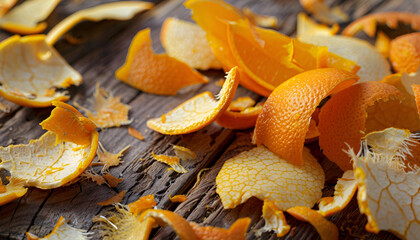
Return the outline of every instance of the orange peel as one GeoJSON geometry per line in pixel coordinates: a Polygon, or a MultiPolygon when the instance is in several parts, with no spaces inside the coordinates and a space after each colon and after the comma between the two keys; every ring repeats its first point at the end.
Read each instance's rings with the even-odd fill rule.
{"type": "Polygon", "coordinates": [[[175,195],[173,196],[169,195],[169,197],[170,201],[175,203],[178,202],[184,202],[188,199],[187,196],[183,195],[175,195]]]}
{"type": "Polygon", "coordinates": [[[242,11],[245,16],[253,23],[258,26],[266,28],[277,28],[278,26],[278,21],[277,17],[258,14],[253,12],[249,7],[244,7],[242,11]]]}
{"type": "Polygon", "coordinates": [[[128,204],[128,206],[129,212],[135,215],[137,215],[143,211],[147,209],[150,209],[156,206],[156,202],[153,194],[151,194],[144,196],[139,198],[139,199],[132,203],[128,204]]]}
{"type": "Polygon", "coordinates": [[[97,22],[108,19],[117,20],[128,20],[132,18],[137,14],[146,10],[153,8],[154,4],[149,2],[137,1],[122,1],[116,2],[103,4],[90,8],[84,9],[72,14],[56,25],[50,30],[46,37],[46,42],[52,46],[62,35],[68,31],[74,26],[80,22],[84,20],[94,21],[97,22]]]}
{"type": "Polygon", "coordinates": [[[121,178],[117,178],[110,174],[111,173],[106,173],[103,177],[106,181],[109,186],[111,187],[115,187],[125,179],[121,178]]]}
{"type": "Polygon", "coordinates": [[[214,121],[225,112],[232,101],[240,79],[238,68],[234,67],[229,72],[226,77],[226,80],[221,90],[218,95],[218,100],[215,100],[213,96],[210,92],[205,92],[194,97],[188,100],[166,114],[162,115],[162,117],[148,120],[146,125],[151,129],[163,134],[172,135],[181,134],[185,134],[197,131],[212,123],[214,121]]]}
{"type": "Polygon", "coordinates": [[[44,125],[43,128],[49,130],[38,139],[32,140],[27,144],[13,145],[6,147],[0,147],[0,157],[1,159],[0,168],[8,171],[11,175],[9,182],[6,186],[6,192],[0,194],[0,205],[2,205],[24,195],[29,187],[35,187],[43,189],[49,189],[61,186],[69,182],[77,177],[88,167],[95,156],[98,143],[98,132],[94,129],[89,129],[90,124],[79,124],[90,119],[83,119],[75,109],[64,103],[58,102],[59,104],[56,109],[62,108],[60,105],[67,105],[67,107],[76,111],[67,113],[68,119],[63,122],[53,110],[51,115],[46,121],[56,124],[57,128],[62,128],[65,133],[70,127],[74,134],[63,138],[59,136],[62,132],[44,125]],[[81,122],[74,124],[69,124],[72,120],[81,122]],[[84,135],[85,131],[89,132],[89,135],[84,135]],[[86,140],[81,141],[81,138],[86,138],[86,140]],[[75,114],[75,117],[70,117],[75,114]]]}
{"type": "Polygon", "coordinates": [[[253,142],[258,145],[263,144],[274,153],[283,159],[291,163],[299,165],[303,165],[302,152],[306,133],[308,130],[311,116],[321,101],[330,94],[334,93],[351,85],[358,80],[357,76],[347,71],[331,68],[326,68],[307,71],[293,77],[276,88],[264,104],[263,109],[258,118],[255,128],[253,138],[253,142]]]}
{"type": "Polygon", "coordinates": [[[144,141],[145,138],[144,137],[139,131],[133,128],[129,127],[128,126],[128,131],[129,135],[130,135],[142,141],[144,141]]]}
{"type": "Polygon", "coordinates": [[[389,231],[404,239],[416,239],[420,233],[419,229],[420,223],[416,216],[420,210],[419,202],[420,174],[418,165],[409,166],[405,159],[410,153],[409,145],[419,147],[418,142],[419,134],[412,134],[407,130],[393,128],[389,128],[382,131],[369,133],[362,141],[362,148],[356,155],[351,148],[348,152],[354,162],[355,170],[354,169],[358,187],[358,192],[357,196],[360,212],[366,214],[368,221],[366,228],[369,232],[377,233],[381,230],[389,231]]]}
{"type": "Polygon", "coordinates": [[[391,44],[391,39],[385,34],[381,31],[379,31],[377,35],[377,38],[375,42],[375,49],[379,52],[386,58],[388,58],[390,52],[391,44]]]}
{"type": "Polygon", "coordinates": [[[130,145],[129,145],[125,147],[117,153],[115,154],[108,152],[99,141],[99,147],[97,151],[97,152],[99,163],[103,165],[101,172],[103,172],[109,169],[109,167],[116,166],[117,166],[121,163],[122,163],[121,159],[123,155],[123,153],[131,147],[130,145]]]}
{"type": "Polygon", "coordinates": [[[299,13],[297,19],[297,37],[299,38],[300,36],[307,35],[319,35],[332,36],[337,34],[340,29],[338,24],[334,24],[331,28],[325,25],[319,24],[314,21],[305,14],[303,13],[299,13]]]}
{"type": "Polygon", "coordinates": [[[124,190],[120,192],[108,199],[102,202],[98,202],[97,204],[99,205],[106,206],[114,204],[121,202],[121,201],[125,195],[127,191],[125,190],[124,190]]]}
{"type": "Polygon", "coordinates": [[[356,192],[357,188],[357,183],[355,179],[353,170],[349,170],[344,172],[343,177],[339,178],[335,186],[334,197],[325,197],[320,200],[318,205],[319,209],[318,211],[321,215],[325,216],[329,216],[338,212],[344,209],[349,203],[353,197],[356,192]]]}
{"type": "Polygon", "coordinates": [[[176,145],[172,145],[173,148],[176,156],[183,160],[191,160],[196,158],[197,157],[195,153],[191,150],[188,148],[181,146],[176,145]]]}
{"type": "Polygon", "coordinates": [[[340,23],[348,21],[348,15],[344,12],[338,7],[331,8],[324,4],[324,0],[300,0],[300,3],[305,10],[312,14],[312,16],[323,23],[327,24],[331,24],[340,23]]]}
{"type": "Polygon", "coordinates": [[[27,1],[15,7],[0,18],[0,27],[10,32],[21,34],[34,34],[39,33],[45,30],[47,26],[46,22],[43,22],[51,13],[56,7],[61,0],[30,0],[32,1],[27,1]]]}
{"type": "Polygon", "coordinates": [[[370,14],[358,19],[350,24],[343,30],[342,35],[347,36],[353,36],[362,30],[371,37],[375,37],[374,36],[376,32],[377,23],[387,24],[386,25],[391,28],[397,28],[399,22],[406,24],[410,24],[412,28],[416,31],[420,29],[420,15],[412,13],[404,12],[381,12],[377,13],[370,14]]]}
{"type": "Polygon", "coordinates": [[[128,119],[128,113],[131,107],[121,102],[121,97],[115,97],[107,92],[102,88],[99,87],[99,83],[97,83],[95,91],[93,95],[94,99],[90,101],[94,109],[94,112],[76,103],[73,104],[78,108],[84,111],[88,118],[95,122],[96,125],[101,128],[118,127],[122,125],[126,125],[131,123],[131,120],[128,119]]]}
{"type": "Polygon", "coordinates": [[[126,83],[139,90],[150,93],[164,95],[175,95],[179,89],[189,85],[208,82],[208,80],[199,73],[191,68],[186,64],[164,54],[155,54],[151,48],[150,29],[148,28],[141,31],[139,31],[133,39],[128,52],[126,61],[123,66],[118,69],[115,74],[118,79],[126,83]]]}
{"type": "Polygon", "coordinates": [[[40,238],[33,234],[28,232],[26,232],[26,236],[28,240],[44,240],[63,239],[68,239],[87,240],[91,238],[89,237],[92,233],[87,233],[86,230],[75,228],[67,224],[67,222],[64,217],[60,216],[60,217],[55,226],[53,230],[46,236],[42,238],[40,238]]]}
{"type": "Polygon", "coordinates": [[[240,97],[233,101],[232,101],[228,108],[228,110],[230,110],[236,112],[240,112],[245,110],[246,109],[255,105],[255,100],[249,97],[240,97]]]}
{"type": "Polygon", "coordinates": [[[271,231],[275,231],[277,236],[278,237],[282,237],[286,235],[290,230],[290,225],[287,224],[285,217],[283,213],[273,202],[269,201],[265,200],[267,201],[264,201],[262,212],[263,212],[263,217],[265,221],[265,225],[261,228],[256,231],[256,237],[260,237],[262,233],[271,231]]]}
{"type": "Polygon", "coordinates": [[[392,64],[393,68],[396,72],[405,72],[409,73],[416,72],[420,65],[420,35],[419,31],[414,33],[406,34],[398,37],[392,40],[390,46],[389,58],[392,64]]]}
{"type": "Polygon", "coordinates": [[[17,3],[17,0],[1,0],[0,3],[0,17],[4,16],[9,10],[11,8],[17,3]]]}
{"type": "Polygon", "coordinates": [[[343,149],[350,147],[357,151],[360,146],[360,139],[367,133],[372,131],[384,129],[393,126],[405,127],[407,118],[400,118],[398,112],[402,106],[400,102],[403,96],[399,90],[391,85],[380,82],[363,82],[350,87],[334,95],[321,109],[320,118],[318,128],[320,132],[319,144],[327,158],[335,163],[344,171],[353,169],[350,159],[343,149]]]}
{"type": "Polygon", "coordinates": [[[44,35],[35,35],[23,37],[15,35],[5,40],[0,43],[0,52],[4,56],[12,56],[12,59],[3,59],[1,62],[2,73],[0,79],[2,85],[0,88],[0,95],[8,100],[23,106],[34,107],[44,107],[51,106],[51,102],[55,100],[66,101],[69,97],[66,92],[56,92],[55,88],[65,88],[71,85],[79,85],[82,79],[81,75],[66,62],[55,49],[46,43],[44,35]],[[12,77],[4,77],[6,76],[14,76],[12,77]]]}
{"type": "Polygon", "coordinates": [[[243,203],[253,196],[265,201],[267,200],[273,202],[281,211],[297,205],[312,207],[321,198],[325,177],[324,171],[307,148],[303,148],[301,153],[304,160],[302,166],[297,166],[286,161],[280,158],[263,146],[260,146],[244,152],[226,161],[216,178],[216,191],[220,197],[223,205],[225,209],[233,208],[243,203]]]}
{"type": "MultiPolygon", "coordinates": [[[[258,117],[262,110],[262,105],[260,104],[253,106],[255,101],[251,99],[253,101],[251,106],[236,106],[236,105],[234,100],[227,110],[218,118],[216,122],[221,126],[226,128],[239,130],[243,129],[247,129],[255,126],[258,117]],[[234,109],[243,109],[239,111],[234,111],[234,109]]],[[[238,98],[238,100],[240,99],[242,98],[238,98]]]]}
{"type": "Polygon", "coordinates": [[[172,167],[167,170],[173,170],[178,173],[185,173],[188,171],[181,165],[180,164],[180,158],[175,156],[160,155],[156,155],[152,152],[153,159],[155,159],[155,160],[166,164],[172,167]]]}
{"type": "Polygon", "coordinates": [[[201,29],[198,25],[189,22],[174,18],[167,18],[162,26],[160,37],[161,42],[167,53],[171,57],[173,57],[187,64],[193,68],[203,70],[214,69],[218,69],[222,68],[221,64],[214,55],[212,50],[207,41],[205,31],[201,29]]]}
{"type": "Polygon", "coordinates": [[[287,209],[287,213],[288,213],[297,219],[303,221],[311,223],[315,228],[319,234],[322,240],[338,240],[339,232],[337,226],[333,223],[324,218],[321,214],[316,211],[304,206],[299,206],[287,209]]]}

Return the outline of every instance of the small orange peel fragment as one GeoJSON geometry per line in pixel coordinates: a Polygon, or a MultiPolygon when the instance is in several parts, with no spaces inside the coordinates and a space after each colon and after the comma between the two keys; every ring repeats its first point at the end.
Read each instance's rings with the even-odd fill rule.
{"type": "Polygon", "coordinates": [[[187,196],[183,195],[175,195],[173,196],[169,195],[169,197],[170,201],[176,203],[180,202],[184,202],[188,199],[187,196]]]}
{"type": "Polygon", "coordinates": [[[26,232],[26,236],[28,240],[45,240],[64,239],[68,239],[87,240],[91,238],[89,237],[92,233],[87,233],[87,231],[85,230],[74,228],[67,224],[67,222],[64,217],[60,216],[60,217],[51,233],[46,236],[42,238],[40,238],[33,234],[28,232],[26,232]]]}
{"type": "Polygon", "coordinates": [[[47,26],[46,22],[43,22],[51,13],[56,7],[61,0],[30,0],[32,1],[27,1],[15,7],[0,18],[0,27],[10,32],[21,34],[34,34],[39,33],[45,30],[47,26]]]}
{"type": "Polygon", "coordinates": [[[215,69],[221,69],[222,67],[220,62],[216,58],[207,40],[205,31],[195,24],[175,18],[167,18],[163,24],[160,36],[160,40],[168,55],[177,59],[187,64],[193,68],[202,70],[215,69]]]}
{"type": "Polygon", "coordinates": [[[326,197],[321,199],[318,206],[319,208],[318,212],[324,216],[329,216],[338,212],[344,209],[349,203],[353,197],[356,192],[357,188],[357,183],[355,179],[353,170],[349,170],[343,173],[343,177],[339,178],[335,187],[334,197],[326,197]]]}
{"type": "Polygon", "coordinates": [[[121,201],[125,195],[127,191],[125,190],[122,191],[110,198],[102,202],[98,202],[97,204],[99,205],[106,206],[121,202],[121,201]]]}
{"type": "Polygon", "coordinates": [[[142,141],[144,141],[145,138],[144,137],[139,131],[133,128],[129,127],[128,126],[128,131],[129,135],[130,135],[142,141]]]}
{"type": "Polygon", "coordinates": [[[377,38],[375,42],[375,49],[379,52],[387,59],[390,53],[391,44],[391,40],[386,34],[381,31],[379,31],[377,35],[377,38]]]}
{"type": "Polygon", "coordinates": [[[253,12],[249,7],[244,7],[242,11],[245,16],[253,23],[258,26],[268,28],[277,28],[278,24],[278,21],[277,17],[258,14],[253,12]]]}
{"type": "Polygon", "coordinates": [[[263,207],[262,212],[263,210],[263,217],[265,221],[265,225],[261,228],[256,231],[256,235],[257,237],[261,236],[262,233],[271,231],[275,231],[277,236],[278,237],[282,237],[287,234],[290,230],[290,225],[287,224],[285,217],[283,213],[273,202],[269,201],[264,201],[263,207]]]}
{"type": "Polygon", "coordinates": [[[392,40],[390,46],[390,50],[389,55],[393,68],[397,72],[401,72],[401,73],[405,72],[410,73],[416,72],[420,66],[420,35],[419,31],[414,33],[406,34],[398,37],[392,40]]]}
{"type": "Polygon", "coordinates": [[[152,155],[155,160],[166,164],[170,166],[171,166],[171,168],[167,170],[173,170],[176,172],[181,173],[185,173],[188,171],[181,165],[180,164],[180,158],[175,156],[159,155],[155,155],[152,151],[152,155]]]}
{"type": "Polygon", "coordinates": [[[111,173],[106,173],[103,177],[107,182],[110,187],[115,187],[121,182],[125,179],[121,178],[117,178],[110,174],[111,173]]]}
{"type": "Polygon", "coordinates": [[[77,108],[82,109],[88,117],[90,119],[100,128],[118,127],[122,125],[126,125],[131,123],[131,120],[128,119],[128,113],[131,106],[121,103],[121,97],[115,97],[107,92],[103,89],[99,87],[99,83],[97,83],[95,91],[93,95],[94,99],[90,101],[94,109],[94,113],[90,110],[75,103],[74,104],[77,108]]]}
{"type": "Polygon", "coordinates": [[[135,215],[137,215],[143,211],[147,209],[150,209],[156,206],[156,202],[153,194],[151,194],[141,197],[137,200],[136,201],[129,204],[128,205],[129,212],[135,215]]]}
{"type": "Polygon", "coordinates": [[[307,35],[319,35],[332,36],[338,33],[339,29],[339,25],[335,24],[331,27],[331,28],[325,25],[319,24],[314,21],[305,14],[303,13],[299,13],[297,19],[297,33],[298,39],[300,36],[307,35]]]}
{"type": "Polygon", "coordinates": [[[100,186],[103,184],[107,183],[106,182],[105,178],[100,174],[97,173],[90,169],[89,169],[80,174],[80,177],[82,177],[82,179],[88,179],[100,186]]]}
{"type": "Polygon", "coordinates": [[[216,178],[216,191],[219,195],[225,209],[233,208],[243,203],[253,196],[265,201],[268,200],[274,203],[281,211],[297,205],[312,207],[321,198],[325,177],[324,171],[307,148],[303,148],[302,156],[303,162],[302,166],[297,166],[286,161],[280,158],[263,146],[260,146],[244,152],[226,161],[216,178]]]}
{"type": "Polygon", "coordinates": [[[344,12],[338,7],[331,8],[326,5],[325,6],[324,0],[300,0],[300,3],[305,10],[312,14],[312,16],[323,23],[327,24],[331,24],[340,23],[348,21],[348,15],[344,12]]]}
{"type": "Polygon", "coordinates": [[[225,239],[234,240],[245,240],[246,233],[249,225],[252,219],[245,217],[247,218],[241,218],[237,220],[231,225],[229,229],[225,229],[216,227],[208,226],[201,226],[194,222],[188,222],[199,240],[225,239]]]}
{"type": "Polygon", "coordinates": [[[6,99],[22,106],[35,107],[49,107],[54,100],[65,101],[70,99],[66,92],[56,92],[55,89],[68,87],[71,85],[79,85],[82,80],[82,76],[66,62],[55,49],[46,43],[44,35],[34,35],[23,37],[16,35],[3,40],[0,44],[0,53],[4,56],[9,56],[9,59],[3,59],[0,63],[1,70],[0,83],[0,95],[6,99]]]}
{"type": "Polygon", "coordinates": [[[322,240],[338,240],[339,232],[337,226],[333,223],[329,221],[323,216],[318,212],[307,207],[301,206],[291,208],[287,209],[287,213],[291,214],[294,217],[299,220],[311,223],[315,228],[319,234],[322,240]]]}
{"type": "Polygon", "coordinates": [[[139,31],[133,39],[128,51],[126,62],[116,72],[116,77],[120,80],[139,90],[149,93],[163,95],[175,95],[179,89],[190,85],[209,82],[208,80],[199,73],[191,68],[186,64],[165,54],[155,54],[151,48],[150,29],[148,28],[141,31],[139,31]]]}
{"type": "Polygon", "coordinates": [[[276,88],[264,104],[263,109],[258,118],[255,128],[253,138],[253,142],[258,145],[263,144],[274,153],[283,159],[291,163],[299,165],[303,165],[302,152],[306,134],[308,130],[311,116],[321,101],[329,95],[350,86],[359,79],[357,76],[349,72],[342,70],[330,68],[326,68],[307,71],[293,77],[276,88]]]}
{"type": "Polygon", "coordinates": [[[153,3],[140,1],[122,1],[116,2],[103,4],[90,8],[84,9],[72,14],[56,25],[51,29],[47,35],[46,40],[50,45],[54,45],[55,42],[64,34],[81,21],[86,20],[98,22],[106,19],[119,20],[123,21],[128,20],[132,18],[137,14],[141,12],[152,8],[154,5],[153,3]]]}
{"type": "Polygon", "coordinates": [[[176,145],[172,145],[173,148],[176,156],[183,160],[191,160],[196,158],[197,157],[195,153],[191,150],[188,148],[181,146],[176,145]]]}
{"type": "Polygon", "coordinates": [[[164,122],[162,118],[151,119],[147,121],[147,126],[152,129],[163,134],[172,135],[185,134],[197,131],[212,123],[214,121],[225,112],[232,101],[239,82],[240,75],[239,77],[238,67],[233,67],[226,76],[226,80],[221,90],[218,95],[218,100],[215,100],[213,96],[210,92],[205,92],[195,96],[164,115],[164,122]]]}
{"type": "Polygon", "coordinates": [[[404,239],[416,239],[419,235],[420,223],[416,216],[417,216],[420,210],[419,200],[420,174],[418,165],[409,166],[405,159],[412,153],[417,153],[416,158],[419,158],[418,151],[410,152],[409,146],[419,147],[419,134],[412,134],[407,130],[393,128],[389,128],[382,131],[369,133],[362,141],[362,145],[361,150],[356,154],[351,148],[348,152],[354,162],[355,170],[354,169],[358,187],[358,192],[357,196],[360,212],[366,214],[368,221],[366,228],[369,232],[377,233],[381,230],[389,231],[404,239]]]}
{"type": "Polygon", "coordinates": [[[124,152],[130,148],[130,145],[129,145],[125,147],[117,153],[115,154],[108,152],[99,141],[99,147],[97,151],[98,159],[100,163],[104,165],[101,171],[104,172],[104,171],[108,170],[109,167],[113,166],[117,166],[122,162],[121,159],[122,157],[124,152]]]}

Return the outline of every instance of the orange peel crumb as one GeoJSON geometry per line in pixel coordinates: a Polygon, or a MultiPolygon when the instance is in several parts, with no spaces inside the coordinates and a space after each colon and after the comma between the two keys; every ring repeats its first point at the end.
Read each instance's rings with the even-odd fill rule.
{"type": "Polygon", "coordinates": [[[145,138],[144,137],[139,131],[133,128],[129,127],[128,126],[128,131],[129,135],[130,135],[142,141],[144,141],[145,138]]]}
{"type": "Polygon", "coordinates": [[[129,204],[128,205],[129,212],[135,215],[137,215],[143,211],[147,209],[150,209],[156,206],[156,202],[153,194],[151,194],[141,197],[137,200],[136,201],[129,204]]]}
{"type": "Polygon", "coordinates": [[[125,195],[127,191],[124,190],[122,191],[110,198],[102,202],[98,202],[97,204],[99,205],[106,206],[121,202],[121,201],[125,195]]]}
{"type": "Polygon", "coordinates": [[[152,151],[152,155],[155,160],[166,164],[172,167],[167,170],[173,170],[178,173],[185,173],[188,171],[181,165],[180,164],[180,158],[175,156],[159,155],[155,155],[152,151]]]}
{"type": "Polygon", "coordinates": [[[125,179],[122,178],[117,178],[110,174],[111,173],[106,173],[103,177],[107,182],[110,187],[115,187],[125,179]]]}
{"type": "Polygon", "coordinates": [[[183,202],[187,200],[188,199],[187,196],[183,195],[174,195],[173,198],[170,194],[169,197],[170,201],[175,203],[179,202],[183,202]]]}

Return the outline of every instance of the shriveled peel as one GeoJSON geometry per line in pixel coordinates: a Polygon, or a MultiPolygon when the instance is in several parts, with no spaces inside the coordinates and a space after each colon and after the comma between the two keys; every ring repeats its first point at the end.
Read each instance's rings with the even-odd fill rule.
{"type": "Polygon", "coordinates": [[[322,240],[338,240],[339,234],[337,226],[333,223],[324,218],[320,213],[307,207],[302,206],[298,206],[287,209],[287,213],[291,214],[292,216],[301,221],[306,221],[312,224],[315,228],[319,234],[322,240]]]}
{"type": "Polygon", "coordinates": [[[40,238],[33,234],[28,232],[26,232],[26,236],[28,240],[48,240],[65,239],[82,240],[86,240],[90,239],[90,235],[93,233],[88,233],[84,230],[72,227],[71,226],[67,224],[67,222],[64,217],[60,216],[60,217],[51,233],[46,236],[42,238],[40,238]]]}
{"type": "Polygon", "coordinates": [[[130,145],[129,145],[125,147],[117,153],[115,154],[108,152],[99,141],[99,147],[97,152],[99,163],[103,165],[102,172],[106,171],[109,167],[113,166],[117,166],[122,162],[121,159],[123,155],[123,153],[131,147],[130,145]]]}
{"type": "Polygon", "coordinates": [[[21,34],[34,34],[39,33],[45,30],[47,26],[46,22],[43,22],[51,13],[53,11],[60,1],[61,0],[28,0],[23,3],[15,7],[0,18],[0,27],[10,32],[21,34]]]}
{"type": "Polygon", "coordinates": [[[253,23],[258,26],[268,28],[277,28],[278,24],[278,20],[277,17],[273,16],[262,15],[255,13],[248,7],[244,7],[242,11],[245,16],[253,23]]]}
{"type": "Polygon", "coordinates": [[[300,0],[300,4],[302,5],[305,10],[312,14],[312,16],[323,23],[328,24],[332,24],[344,22],[348,21],[348,15],[344,12],[338,7],[331,8],[324,4],[324,0],[300,0]]]}
{"type": "Polygon", "coordinates": [[[339,29],[340,31],[339,25],[335,24],[331,27],[331,28],[325,25],[319,24],[314,21],[305,14],[303,13],[299,13],[297,19],[297,39],[301,36],[308,35],[317,35],[328,36],[332,36],[338,33],[339,29]]]}
{"type": "Polygon", "coordinates": [[[102,202],[98,202],[98,205],[106,206],[114,204],[121,202],[121,201],[125,195],[127,191],[125,190],[122,191],[108,199],[102,202]]]}
{"type": "Polygon", "coordinates": [[[172,167],[167,170],[173,170],[178,173],[185,173],[188,171],[181,165],[180,164],[180,158],[175,156],[159,155],[155,155],[152,151],[152,155],[155,160],[166,164],[172,167]]]}
{"type": "Polygon", "coordinates": [[[0,81],[0,95],[8,100],[23,106],[36,107],[44,107],[51,106],[51,102],[55,100],[64,101],[68,100],[69,96],[64,92],[56,92],[55,90],[59,88],[65,88],[71,85],[79,85],[82,80],[82,76],[66,62],[55,49],[46,43],[44,35],[35,35],[23,37],[15,35],[5,40],[0,43],[0,66],[1,70],[0,81]]]}
{"type": "Polygon", "coordinates": [[[190,67],[202,70],[215,69],[220,69],[222,68],[221,64],[214,55],[212,50],[207,41],[205,31],[201,29],[198,25],[189,22],[174,18],[167,18],[163,24],[160,36],[160,40],[168,55],[188,64],[190,67]]]}
{"type": "Polygon", "coordinates": [[[129,48],[126,61],[115,73],[117,78],[122,81],[139,90],[149,93],[163,95],[175,95],[182,87],[200,83],[206,83],[209,81],[199,73],[191,68],[186,64],[165,54],[155,54],[152,49],[150,34],[150,29],[148,28],[138,32],[133,39],[129,48]]]}
{"type": "Polygon", "coordinates": [[[420,29],[420,15],[412,13],[406,12],[378,12],[380,13],[375,13],[364,16],[360,18],[353,22],[349,25],[343,30],[342,35],[349,36],[353,36],[362,30],[371,37],[374,37],[378,23],[382,24],[386,24],[390,28],[398,28],[398,23],[402,23],[411,25],[412,29],[416,31],[420,29]]]}
{"type": "Polygon", "coordinates": [[[117,178],[110,174],[111,173],[106,173],[103,177],[106,181],[110,187],[115,187],[125,179],[122,178],[117,178]]]}
{"type": "Polygon", "coordinates": [[[127,205],[129,212],[135,215],[137,215],[143,211],[147,209],[148,209],[152,208],[156,206],[156,202],[153,194],[151,194],[144,196],[139,198],[139,199],[134,202],[127,205]]]}
{"type": "MultiPolygon", "coordinates": [[[[88,167],[95,156],[98,143],[98,134],[95,129],[91,130],[86,129],[86,125],[78,124],[70,125],[68,121],[78,121],[80,116],[74,117],[62,122],[56,113],[52,113],[50,117],[46,120],[51,123],[55,123],[57,127],[62,127],[64,133],[69,126],[77,133],[83,133],[80,135],[72,135],[61,138],[56,135],[62,133],[44,126],[48,131],[38,139],[32,140],[27,144],[13,145],[6,147],[0,147],[0,168],[6,170],[11,174],[9,182],[6,186],[6,192],[0,194],[0,205],[4,204],[25,194],[27,189],[26,188],[31,186],[43,189],[49,189],[61,186],[69,182],[77,177],[88,167]],[[90,132],[89,136],[83,134],[85,130],[90,132]],[[86,137],[86,145],[84,140],[78,138],[82,136],[86,137]],[[61,140],[57,143],[57,138],[61,140]],[[79,142],[80,144],[72,142],[79,142]]],[[[77,112],[71,112],[66,116],[81,114],[77,112]]],[[[59,105],[56,109],[61,109],[59,105]]],[[[73,107],[66,105],[70,108],[73,107]]]]}
{"type": "Polygon", "coordinates": [[[335,187],[334,197],[325,197],[320,200],[318,206],[319,210],[318,211],[321,215],[325,216],[329,216],[338,212],[344,209],[349,203],[353,197],[357,189],[357,183],[354,176],[354,172],[351,170],[347,170],[349,171],[344,172],[343,177],[339,178],[335,187]]]}
{"type": "Polygon", "coordinates": [[[285,235],[289,232],[291,226],[287,224],[285,217],[283,213],[273,202],[267,200],[265,201],[264,202],[262,211],[263,213],[263,217],[265,221],[265,225],[261,228],[256,231],[256,237],[260,237],[262,233],[271,231],[275,231],[277,236],[277,237],[281,237],[285,235]]]}
{"type": "Polygon", "coordinates": [[[366,229],[371,232],[377,233],[381,230],[386,230],[391,232],[404,239],[417,239],[420,233],[420,223],[416,216],[420,210],[419,200],[420,178],[419,165],[409,166],[405,159],[410,153],[410,146],[419,147],[417,140],[419,136],[402,129],[389,128],[383,131],[370,133],[366,137],[362,142],[362,147],[357,155],[351,148],[348,152],[354,162],[355,168],[355,175],[359,189],[357,197],[359,205],[360,212],[367,216],[368,222],[366,229]]]}
{"type": "Polygon", "coordinates": [[[113,97],[112,92],[111,94],[107,92],[102,88],[99,87],[99,81],[96,86],[96,89],[93,95],[94,99],[91,99],[90,102],[94,110],[92,111],[87,108],[83,107],[76,103],[74,105],[78,108],[84,111],[87,116],[93,121],[94,121],[97,126],[101,128],[118,127],[122,125],[127,125],[131,123],[131,120],[128,119],[128,113],[131,107],[121,102],[121,97],[113,97]]]}
{"type": "Polygon", "coordinates": [[[94,21],[96,22],[108,19],[117,20],[128,20],[132,18],[137,14],[141,12],[152,8],[154,4],[149,2],[135,1],[121,1],[117,2],[102,4],[94,7],[81,10],[69,16],[62,21],[51,29],[47,35],[46,40],[47,44],[53,45],[60,37],[74,26],[80,22],[84,20],[94,21]]]}
{"type": "Polygon", "coordinates": [[[226,76],[226,80],[221,90],[218,95],[218,100],[215,100],[213,96],[210,92],[205,92],[194,97],[188,100],[174,109],[158,118],[152,119],[147,121],[147,126],[152,129],[163,134],[171,135],[191,133],[199,130],[210,124],[224,113],[232,101],[239,82],[240,75],[239,77],[238,67],[233,67],[226,76]]]}
{"type": "Polygon", "coordinates": [[[217,176],[216,181],[217,186],[216,191],[220,197],[225,209],[233,208],[243,203],[253,196],[265,201],[268,200],[272,202],[281,210],[285,210],[291,207],[298,206],[305,206],[312,207],[321,197],[325,176],[324,171],[312,155],[308,149],[304,148],[302,153],[303,163],[300,167],[286,161],[280,158],[263,146],[259,146],[238,155],[226,161],[217,176]]]}

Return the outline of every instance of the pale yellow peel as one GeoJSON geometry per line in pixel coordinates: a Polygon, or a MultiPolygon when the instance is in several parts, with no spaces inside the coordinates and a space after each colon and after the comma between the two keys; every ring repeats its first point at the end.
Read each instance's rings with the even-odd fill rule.
{"type": "Polygon", "coordinates": [[[42,238],[40,238],[28,232],[26,232],[26,237],[27,235],[28,240],[63,240],[67,239],[78,240],[86,240],[90,239],[90,235],[93,233],[89,233],[85,230],[80,229],[72,227],[71,226],[67,224],[67,222],[64,217],[60,216],[60,217],[51,233],[46,236],[42,238]]]}
{"type": "Polygon", "coordinates": [[[256,237],[260,237],[262,233],[266,232],[275,231],[277,236],[278,237],[282,237],[288,233],[290,229],[290,225],[287,224],[285,217],[283,213],[273,202],[269,201],[264,201],[263,210],[263,217],[265,221],[265,225],[261,228],[256,231],[256,237]]]}
{"type": "Polygon", "coordinates": [[[195,153],[189,149],[185,147],[176,145],[172,145],[173,148],[176,156],[183,160],[191,160],[196,158],[197,157],[195,153]]]}
{"type": "Polygon", "coordinates": [[[108,19],[119,20],[128,20],[138,13],[152,8],[154,5],[153,3],[138,1],[122,1],[120,2],[116,2],[99,5],[91,8],[81,10],[69,16],[52,28],[49,32],[46,37],[46,42],[51,45],[54,45],[60,37],[78,23],[84,20],[94,21],[96,22],[108,19]]]}

